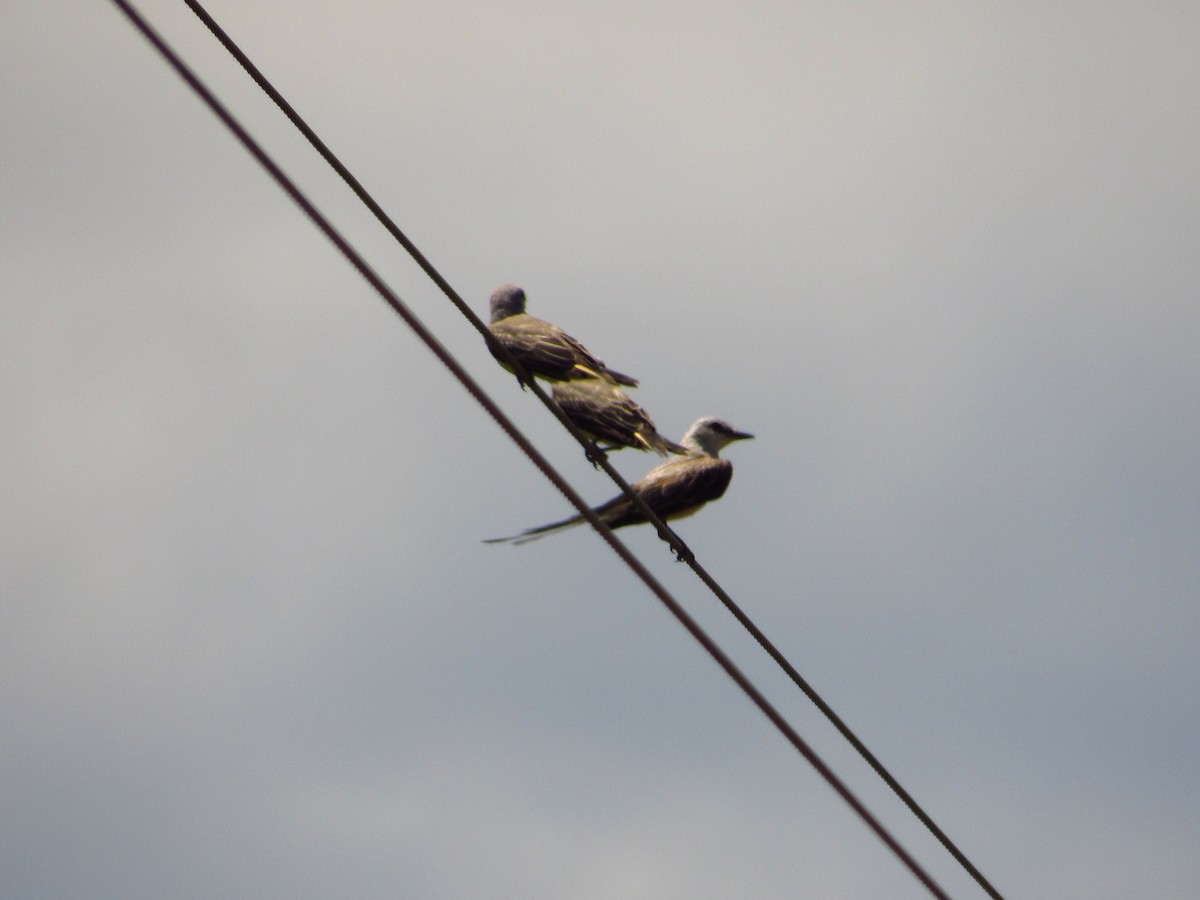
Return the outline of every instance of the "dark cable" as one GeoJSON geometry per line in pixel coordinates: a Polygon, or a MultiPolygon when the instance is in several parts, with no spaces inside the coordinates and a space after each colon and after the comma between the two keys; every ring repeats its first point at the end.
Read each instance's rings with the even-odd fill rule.
{"type": "MultiPolygon", "coordinates": [[[[699,562],[673,531],[653,512],[603,456],[532,379],[528,379],[536,395],[580,442],[590,458],[599,465],[636,504],[681,561],[686,562],[735,618],[842,735],[885,783],[991,898],[1003,900],[1002,896],[818,693],[802,676],[699,562]]],[[[183,0],[186,4],[359,198],[492,347],[499,347],[486,326],[441,274],[396,224],[232,39],[196,0],[183,0]]],[[[500,346],[501,356],[526,379],[523,368],[500,346]]]]}
{"type": "Polygon", "coordinates": [[[476,382],[279,167],[181,59],[126,0],[112,1],[277,183],[437,357],[537,467],[598,532],[610,546],[788,740],[935,897],[947,898],[946,894],[820,758],[723,651],[688,614],[505,415],[476,382]]]}
{"type": "Polygon", "coordinates": [[[344,181],[356,195],[486,341],[491,351],[513,369],[522,385],[528,387],[583,447],[589,460],[604,471],[633,502],[681,561],[694,560],[694,555],[673,530],[666,525],[607,460],[605,453],[597,448],[562,411],[537,382],[501,343],[497,341],[483,322],[457,292],[308,125],[229,36],[197,1],[185,0],[186,4],[250,76],[344,181]]]}

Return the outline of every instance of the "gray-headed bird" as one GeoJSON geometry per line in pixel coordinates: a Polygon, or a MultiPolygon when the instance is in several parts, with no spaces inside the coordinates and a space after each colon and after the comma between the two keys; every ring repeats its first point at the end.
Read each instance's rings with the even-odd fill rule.
{"type": "Polygon", "coordinates": [[[599,378],[590,378],[553,384],[552,396],[569,420],[604,451],[628,447],[640,450],[652,450],[664,456],[674,453],[686,454],[688,449],[667,439],[657,432],[655,424],[645,410],[617,385],[599,378]]]}
{"type": "MultiPolygon", "coordinates": [[[[597,378],[632,387],[638,384],[636,379],[610,369],[575,339],[554,325],[525,313],[526,297],[522,288],[512,284],[499,287],[492,294],[490,300],[491,319],[488,328],[499,344],[521,363],[531,376],[540,376],[551,381],[566,381],[585,378],[597,378]]],[[[507,368],[507,364],[493,351],[493,355],[507,368]]]]}
{"type": "MultiPolygon", "coordinates": [[[[690,516],[707,503],[722,497],[732,478],[732,463],[717,456],[720,450],[733,441],[752,438],[751,434],[738,431],[720,419],[707,417],[696,420],[680,443],[687,449],[687,454],[671,457],[630,487],[663,521],[690,516]]],[[[612,529],[645,523],[646,518],[630,498],[622,494],[592,510],[612,529]]],[[[529,529],[512,536],[490,539],[486,543],[509,542],[520,545],[584,523],[587,519],[578,514],[564,520],[529,529]]]]}

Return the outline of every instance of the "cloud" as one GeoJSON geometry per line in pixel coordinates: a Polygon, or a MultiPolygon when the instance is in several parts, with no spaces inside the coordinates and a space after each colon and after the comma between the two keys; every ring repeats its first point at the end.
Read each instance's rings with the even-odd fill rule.
{"type": "MultiPolygon", "coordinates": [[[[1193,847],[1196,538],[1195,215],[1196,75],[1189,14],[1163,5],[966,10],[645,4],[592,10],[537,4],[360,4],[346,6],[235,4],[211,10],[479,312],[494,285],[516,279],[543,314],[643,381],[637,400],[676,438],[697,415],[720,414],[759,437],[728,452],[737,470],[728,496],[679,528],[712,572],[1005,894],[1177,896],[1196,880],[1193,847]]],[[[567,513],[565,504],[117,15],[103,6],[65,18],[53,5],[19,3],[0,32],[11,174],[0,186],[2,446],[0,700],[6,715],[0,893],[16,896],[692,896],[924,896],[918,885],[797,758],[602,545],[583,530],[518,549],[478,541],[567,513]]],[[[479,340],[182,7],[147,3],[147,13],[433,330],[590,500],[607,500],[614,488],[490,358],[479,340]]],[[[664,548],[643,528],[622,535],[956,897],[977,890],[664,548]]],[[[654,463],[629,451],[613,460],[632,479],[654,463]]]]}

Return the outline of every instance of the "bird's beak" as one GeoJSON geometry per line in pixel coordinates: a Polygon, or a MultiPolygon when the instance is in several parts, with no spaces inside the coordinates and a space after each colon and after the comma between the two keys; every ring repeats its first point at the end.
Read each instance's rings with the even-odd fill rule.
{"type": "Polygon", "coordinates": [[[754,435],[750,433],[742,432],[735,432],[732,436],[732,440],[749,439],[754,439],[754,435]]]}

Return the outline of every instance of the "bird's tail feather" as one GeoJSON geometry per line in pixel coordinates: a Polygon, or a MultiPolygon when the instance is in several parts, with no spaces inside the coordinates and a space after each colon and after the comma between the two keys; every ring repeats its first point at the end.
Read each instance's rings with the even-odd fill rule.
{"type": "Polygon", "coordinates": [[[635,388],[639,386],[639,381],[631,376],[610,369],[606,369],[607,374],[618,384],[635,388]]]}
{"type": "Polygon", "coordinates": [[[566,376],[566,380],[581,380],[596,379],[610,383],[636,388],[640,382],[631,376],[609,369],[602,364],[596,368],[576,362],[573,371],[566,376]]]}
{"type": "Polygon", "coordinates": [[[664,437],[655,431],[651,430],[648,432],[640,431],[634,436],[647,447],[662,456],[668,456],[674,454],[680,454],[685,455],[689,453],[688,449],[664,437]]]}
{"type": "Polygon", "coordinates": [[[520,545],[537,540],[554,533],[582,524],[586,520],[580,515],[576,515],[566,519],[533,528],[528,529],[517,534],[509,536],[484,540],[483,543],[511,543],[515,545],[520,545]]]}

